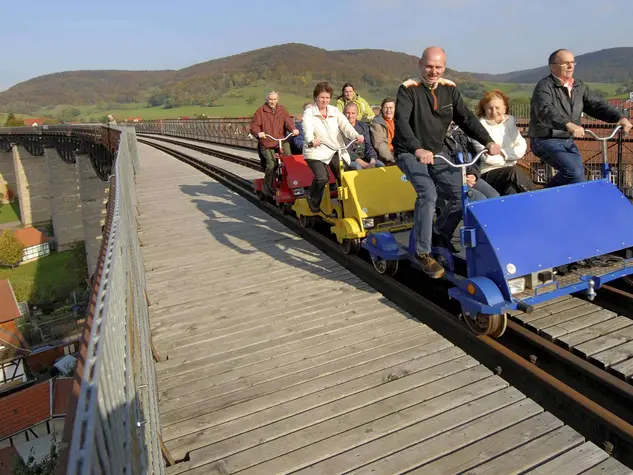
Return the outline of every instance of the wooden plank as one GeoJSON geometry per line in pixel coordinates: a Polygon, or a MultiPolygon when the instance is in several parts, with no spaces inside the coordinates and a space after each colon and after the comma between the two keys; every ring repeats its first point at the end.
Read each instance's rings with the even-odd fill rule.
{"type": "Polygon", "coordinates": [[[397,452],[408,446],[427,440],[444,432],[492,413],[506,407],[511,406],[513,412],[522,414],[525,418],[542,412],[541,408],[532,401],[525,399],[524,395],[514,388],[508,388],[477,399],[424,421],[410,426],[342,453],[309,466],[297,472],[306,475],[327,475],[340,472],[341,467],[350,470],[368,464],[397,452]]]}
{"type": "Polygon", "coordinates": [[[195,414],[201,413],[201,408],[207,406],[206,401],[247,388],[253,388],[259,385],[268,385],[273,388],[296,375],[303,375],[303,378],[311,378],[313,374],[320,374],[324,372],[335,371],[342,366],[346,367],[351,358],[369,357],[370,352],[374,357],[377,349],[384,349],[388,351],[407,349],[418,344],[421,336],[405,329],[398,332],[384,335],[380,339],[374,338],[358,342],[349,346],[339,347],[317,356],[303,358],[285,365],[275,366],[254,374],[249,375],[239,371],[227,373],[208,380],[204,379],[193,381],[186,386],[161,392],[161,410],[165,424],[172,420],[172,416],[168,416],[169,411],[177,411],[178,415],[183,417],[191,411],[184,409],[191,406],[195,414]]]}
{"type": "Polygon", "coordinates": [[[571,450],[528,472],[531,475],[547,475],[556,474],[575,475],[583,473],[587,470],[597,465],[610,457],[601,449],[591,442],[585,442],[585,443],[571,450]]]}
{"type": "Polygon", "coordinates": [[[630,380],[631,377],[633,377],[633,358],[625,361],[611,367],[611,370],[621,377],[626,380],[630,380]]]}
{"type": "Polygon", "coordinates": [[[556,313],[530,322],[525,325],[529,328],[537,330],[542,330],[555,325],[582,317],[584,315],[600,310],[600,307],[590,303],[586,302],[584,304],[562,312],[556,313]]]}
{"type": "MultiPolygon", "coordinates": [[[[202,386],[212,387],[241,378],[252,378],[257,374],[297,364],[301,361],[314,358],[324,358],[332,352],[350,346],[376,339],[378,337],[398,334],[402,336],[407,333],[411,335],[412,330],[410,322],[393,322],[389,325],[372,324],[362,327],[367,331],[354,333],[344,338],[332,338],[323,344],[304,347],[297,351],[265,359],[258,358],[250,364],[238,366],[231,365],[224,371],[218,371],[216,367],[193,373],[189,373],[181,378],[173,377],[166,380],[165,384],[161,384],[160,398],[171,398],[194,391],[188,385],[196,383],[196,391],[202,386]]],[[[383,322],[389,324],[388,319],[383,322]]]]}
{"type": "Polygon", "coordinates": [[[425,420],[475,399],[507,387],[507,383],[498,377],[490,377],[490,372],[479,366],[470,370],[434,382],[416,389],[315,425],[284,437],[275,439],[229,457],[223,457],[223,462],[231,474],[242,470],[244,475],[268,473],[287,473],[307,466],[311,464],[350,449],[367,441],[375,439],[418,421],[425,420]]]}
{"type": "MultiPolygon", "coordinates": [[[[198,419],[196,429],[168,443],[169,447],[177,452],[183,449],[183,453],[208,444],[206,440],[214,435],[217,426],[226,422],[245,417],[249,417],[257,412],[307,396],[326,391],[339,385],[344,384],[367,373],[390,366],[394,361],[403,362],[409,361],[419,356],[420,352],[413,349],[397,355],[379,359],[357,368],[353,368],[312,382],[272,393],[265,396],[225,405],[209,416],[203,416],[198,419]]],[[[434,342],[426,345],[425,350],[432,352],[447,348],[445,340],[439,339],[434,342]]],[[[394,391],[399,394],[400,384],[382,386],[377,390],[379,395],[394,391]]],[[[460,363],[468,367],[477,366],[468,360],[464,359],[460,363]]],[[[405,382],[401,383],[408,386],[417,376],[405,382]]]]}
{"type": "MultiPolygon", "coordinates": [[[[273,342],[267,341],[248,347],[239,347],[223,353],[212,355],[208,357],[198,358],[192,361],[180,361],[179,365],[181,366],[183,372],[188,372],[195,371],[210,365],[228,362],[247,355],[257,354],[258,352],[273,348],[279,348],[291,344],[337,331],[350,326],[350,321],[339,321],[328,325],[315,328],[299,333],[290,334],[273,342]],[[187,363],[185,367],[183,363],[187,363]]],[[[361,319],[356,325],[366,325],[365,321],[361,319]]],[[[173,360],[162,362],[159,367],[168,363],[173,360]]]]}
{"type": "Polygon", "coordinates": [[[580,345],[574,346],[573,351],[578,354],[588,357],[594,354],[604,351],[632,340],[633,338],[633,320],[628,319],[630,324],[624,328],[618,330],[591,340],[580,345]]]}
{"type": "Polygon", "coordinates": [[[377,315],[391,315],[394,322],[408,322],[414,324],[412,320],[406,319],[390,308],[382,308],[378,302],[363,302],[355,308],[352,305],[336,309],[331,312],[324,312],[316,313],[307,318],[302,318],[301,314],[283,319],[266,320],[257,325],[258,313],[250,314],[254,321],[251,327],[242,326],[238,328],[231,326],[209,329],[201,328],[195,333],[161,345],[165,349],[179,355],[185,355],[200,352],[200,344],[213,344],[215,353],[222,352],[221,348],[228,347],[232,348],[237,344],[247,346],[252,342],[257,342],[263,339],[273,339],[284,332],[299,332],[308,328],[313,328],[317,325],[323,325],[338,318],[345,319],[361,318],[365,317],[369,321],[377,315]]]}
{"type": "Polygon", "coordinates": [[[570,298],[568,299],[564,299],[538,309],[531,314],[521,314],[516,316],[515,318],[525,324],[554,314],[563,312],[583,305],[584,301],[576,298],[570,298]]]}
{"type": "Polygon", "coordinates": [[[342,325],[349,323],[371,325],[373,321],[377,320],[385,316],[391,315],[392,322],[411,322],[412,336],[429,332],[424,325],[419,325],[398,315],[394,315],[390,309],[378,309],[372,312],[368,311],[366,315],[349,312],[331,316],[323,315],[322,318],[312,320],[308,318],[303,322],[290,326],[285,330],[281,324],[279,330],[269,332],[259,336],[250,334],[244,338],[237,337],[229,338],[206,345],[202,341],[202,346],[188,348],[184,351],[175,351],[171,356],[170,360],[158,365],[159,377],[168,377],[191,372],[190,364],[199,360],[209,361],[214,357],[218,357],[214,361],[225,361],[220,355],[229,354],[236,348],[247,350],[251,349],[255,352],[274,347],[279,345],[280,341],[294,341],[293,335],[303,336],[305,330],[322,329],[336,325],[342,325]]]}
{"type": "MultiPolygon", "coordinates": [[[[546,301],[535,305],[534,308],[535,311],[541,310],[545,307],[571,299],[575,297],[568,295],[562,295],[564,296],[557,297],[551,300],[546,301]]],[[[515,317],[519,315],[523,315],[525,313],[520,310],[515,310],[508,312],[510,316],[515,317]]]]}
{"type": "MultiPolygon", "coordinates": [[[[259,384],[253,384],[249,381],[241,381],[216,390],[209,390],[204,393],[204,398],[197,401],[195,405],[176,408],[163,414],[161,418],[161,425],[165,430],[167,440],[177,437],[217,422],[213,414],[215,410],[234,404],[290,388],[296,386],[302,387],[309,391],[311,381],[317,381],[323,377],[349,370],[359,365],[394,353],[398,353],[438,339],[439,335],[429,334],[400,341],[356,354],[352,356],[271,380],[262,381],[258,378],[259,384]]],[[[161,413],[165,410],[161,402],[161,413]]]]}
{"type": "Polygon", "coordinates": [[[499,451],[507,451],[532,439],[550,432],[562,426],[562,423],[550,414],[542,412],[542,408],[532,405],[526,405],[526,412],[516,410],[512,407],[504,409],[469,423],[450,430],[423,442],[405,448],[398,452],[351,472],[355,474],[383,474],[388,475],[405,472],[420,467],[419,473],[429,474],[440,473],[455,473],[460,471],[454,465],[462,463],[467,467],[471,466],[469,462],[471,458],[485,456],[480,462],[497,456],[499,451]],[[460,448],[476,447],[469,452],[462,452],[461,457],[451,463],[452,455],[460,448]],[[482,442],[486,445],[477,445],[478,441],[482,442]],[[436,465],[432,467],[434,460],[436,465]],[[444,463],[447,467],[443,468],[444,463]]]}
{"type": "Polygon", "coordinates": [[[390,322],[392,317],[388,316],[373,321],[371,325],[357,325],[348,327],[332,334],[327,333],[313,338],[292,343],[283,347],[274,347],[267,350],[248,355],[229,361],[214,365],[205,366],[197,371],[175,376],[161,381],[161,390],[165,390],[183,385],[198,378],[210,378],[216,375],[239,369],[253,366],[276,359],[284,358],[293,361],[300,358],[304,350],[311,350],[327,343],[341,341],[355,335],[366,333],[375,326],[388,330],[402,324],[390,322]]]}
{"type": "Polygon", "coordinates": [[[522,467],[531,465],[528,457],[533,456],[538,460],[542,460],[539,454],[545,452],[548,446],[554,448],[553,454],[564,447],[571,448],[584,442],[582,436],[567,426],[556,427],[558,421],[547,414],[543,414],[500,432],[431,463],[410,472],[411,474],[446,473],[453,473],[468,470],[468,473],[500,473],[507,475],[518,473],[522,473],[522,467]],[[529,451],[527,455],[528,461],[516,455],[506,460],[505,455],[512,449],[517,448],[529,451]],[[476,467],[482,463],[484,458],[494,460],[494,464],[489,472],[484,467],[480,472],[476,467]],[[499,462],[505,462],[507,469],[499,465],[499,462]],[[534,444],[539,445],[534,454],[534,444]]]}
{"type": "Polygon", "coordinates": [[[186,470],[208,464],[214,461],[267,442],[362,408],[368,408],[375,403],[407,392],[443,378],[458,374],[465,370],[465,364],[471,368],[479,365],[469,355],[443,361],[442,356],[452,357],[455,353],[455,348],[450,348],[442,352],[433,354],[417,361],[422,365],[422,370],[410,363],[404,368],[395,371],[403,377],[394,378],[391,373],[383,374],[382,385],[371,374],[363,379],[375,381],[374,386],[347,396],[340,391],[344,386],[355,387],[357,383],[352,381],[328,391],[328,398],[322,399],[319,394],[306,398],[289,402],[268,410],[264,418],[259,412],[219,427],[204,441],[212,444],[190,452],[190,461],[182,470],[186,470]],[[318,402],[319,406],[311,407],[311,404],[318,402]],[[283,416],[283,409],[290,411],[283,416]]]}
{"type": "Polygon", "coordinates": [[[604,368],[608,368],[619,363],[621,363],[633,358],[633,341],[626,342],[627,343],[613,347],[605,351],[591,355],[591,360],[604,368]]]}
{"type": "Polygon", "coordinates": [[[587,314],[578,318],[549,327],[541,331],[541,334],[547,337],[553,341],[563,336],[572,332],[577,331],[608,320],[617,316],[618,315],[613,312],[604,309],[587,314]]]}
{"type": "MultiPolygon", "coordinates": [[[[570,450],[583,444],[584,437],[568,426],[564,426],[550,433],[529,442],[513,450],[482,464],[468,470],[469,475],[507,475],[522,474],[533,467],[537,467],[550,459],[566,453],[570,450]]],[[[455,458],[459,457],[459,452],[455,454],[455,458]]],[[[476,465],[478,461],[473,460],[476,465]]],[[[569,473],[566,469],[564,473],[569,473]]]]}
{"type": "Polygon", "coordinates": [[[610,457],[604,461],[588,470],[582,473],[585,475],[629,475],[633,474],[633,470],[630,469],[615,459],[610,457]]]}
{"type": "Polygon", "coordinates": [[[455,373],[477,366],[478,362],[454,347],[446,346],[444,340],[438,340],[425,346],[424,351],[412,350],[377,360],[357,368],[355,373],[349,372],[347,379],[334,380],[333,376],[309,387],[296,387],[215,411],[215,424],[172,441],[170,445],[175,450],[184,453],[191,450],[192,461],[197,460],[204,463],[217,452],[218,447],[205,447],[229,439],[234,443],[238,443],[237,435],[250,433],[254,437],[274,437],[275,433],[273,424],[295,414],[305,414],[299,419],[295,419],[298,428],[302,424],[310,425],[316,422],[371,404],[375,401],[398,394],[450,374],[449,365],[455,373]],[[305,412],[315,408],[316,412],[305,412]]]}
{"type": "Polygon", "coordinates": [[[632,321],[625,317],[619,316],[608,320],[574,332],[565,335],[558,338],[558,341],[562,343],[565,347],[570,348],[574,347],[602,336],[613,332],[631,325],[632,321]]]}

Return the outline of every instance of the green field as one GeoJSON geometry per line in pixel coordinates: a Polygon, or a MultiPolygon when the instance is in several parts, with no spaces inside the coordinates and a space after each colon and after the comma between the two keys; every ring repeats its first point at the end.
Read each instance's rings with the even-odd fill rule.
{"type": "Polygon", "coordinates": [[[20,216],[19,203],[16,199],[13,202],[9,203],[0,204],[0,224],[6,223],[10,223],[20,221],[20,216]]]}
{"type": "MultiPolygon", "coordinates": [[[[44,107],[32,115],[15,114],[18,118],[51,116],[56,118],[60,117],[63,109],[68,108],[78,109],[81,114],[72,121],[90,122],[102,120],[105,115],[112,114],[120,122],[133,117],[140,117],[145,120],[200,116],[204,114],[208,117],[249,117],[264,101],[265,92],[272,89],[278,90],[280,94],[280,102],[294,114],[300,112],[302,104],[311,99],[311,88],[307,86],[291,87],[272,85],[253,87],[247,87],[230,91],[219,98],[213,107],[203,106],[186,106],[168,109],[162,107],[146,107],[145,103],[120,104],[115,108],[109,109],[103,105],[97,106],[85,106],[59,105],[44,107]],[[248,99],[256,99],[249,104],[248,99]]],[[[488,82],[483,83],[486,89],[498,88],[507,93],[511,99],[522,99],[529,98],[535,84],[521,84],[488,82]]],[[[609,98],[628,98],[627,94],[617,95],[616,90],[622,86],[618,84],[590,83],[591,87],[605,92],[609,98]]],[[[370,93],[367,89],[360,88],[357,92],[371,104],[380,104],[384,96],[370,93]]],[[[336,88],[332,100],[333,105],[340,91],[336,88]]],[[[3,121],[3,113],[0,111],[0,125],[3,121]]],[[[468,100],[472,103],[477,101],[468,100]]]]}
{"type": "Polygon", "coordinates": [[[72,269],[69,265],[74,258],[72,250],[60,253],[55,252],[34,262],[21,265],[12,270],[8,268],[0,268],[0,279],[8,279],[19,302],[24,301],[34,302],[41,301],[62,301],[68,298],[74,290],[81,291],[86,285],[82,276],[72,269]]]}

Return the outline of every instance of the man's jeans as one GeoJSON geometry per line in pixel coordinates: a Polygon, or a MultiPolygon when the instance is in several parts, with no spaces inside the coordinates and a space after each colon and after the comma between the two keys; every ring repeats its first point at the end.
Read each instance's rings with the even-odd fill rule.
{"type": "Polygon", "coordinates": [[[540,158],[543,163],[548,164],[559,172],[549,180],[546,187],[552,187],[581,182],[586,181],[584,168],[581,156],[577,147],[573,139],[543,138],[530,138],[530,145],[533,154],[540,158]]]}
{"type": "MultiPolygon", "coordinates": [[[[396,157],[396,164],[403,172],[416,191],[417,195],[414,212],[414,226],[413,231],[416,238],[416,252],[423,254],[430,254],[433,231],[450,241],[462,217],[461,194],[461,171],[448,165],[442,161],[438,160],[436,165],[428,166],[419,162],[413,154],[403,153],[396,157]],[[438,195],[447,202],[433,226],[433,219],[438,195]]],[[[476,201],[486,199],[485,195],[476,189],[470,188],[469,193],[469,199],[476,201]]]]}
{"type": "MultiPolygon", "coordinates": [[[[350,170],[364,170],[364,168],[359,164],[354,161],[351,161],[350,166],[349,165],[350,170]]],[[[385,166],[383,162],[377,159],[375,159],[375,167],[383,167],[385,166]]]]}

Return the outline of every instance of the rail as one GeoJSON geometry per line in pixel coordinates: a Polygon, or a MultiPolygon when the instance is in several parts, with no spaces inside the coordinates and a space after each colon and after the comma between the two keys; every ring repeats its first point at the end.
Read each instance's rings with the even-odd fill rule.
{"type": "Polygon", "coordinates": [[[104,237],[83,335],[73,395],[67,411],[68,416],[62,445],[63,449],[58,473],[76,474],[165,473],[165,466],[161,450],[157,386],[150,336],[148,304],[145,293],[145,278],[137,227],[137,200],[135,186],[135,176],[138,166],[135,132],[131,127],[114,128],[120,132],[119,145],[110,178],[110,191],[104,237]]]}

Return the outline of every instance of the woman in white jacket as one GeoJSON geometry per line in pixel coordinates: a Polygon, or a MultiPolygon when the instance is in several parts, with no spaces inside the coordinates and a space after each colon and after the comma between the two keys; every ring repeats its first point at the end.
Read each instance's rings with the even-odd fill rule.
{"type": "Polygon", "coordinates": [[[476,114],[495,142],[502,146],[501,154],[490,156],[485,154],[481,160],[481,177],[501,195],[505,195],[535,190],[536,187],[524,170],[514,165],[524,156],[527,150],[527,143],[518,130],[515,119],[512,115],[507,114],[509,107],[509,100],[506,94],[499,90],[491,90],[486,93],[477,106],[476,114]]]}
{"type": "Polygon", "coordinates": [[[309,205],[312,212],[319,213],[324,189],[329,181],[328,165],[340,184],[340,161],[341,157],[349,166],[350,158],[346,150],[341,152],[339,157],[337,150],[345,147],[344,136],[351,140],[356,139],[361,144],[364,140],[363,135],[358,133],[343,114],[335,107],[329,105],[333,90],[327,82],[321,82],[316,85],[313,94],[314,103],[304,109],[303,115],[304,145],[303,152],[306,162],[313,172],[314,176],[307,199],[309,205]]]}

